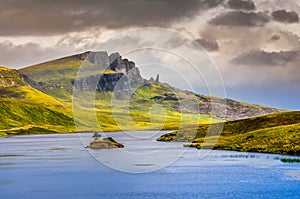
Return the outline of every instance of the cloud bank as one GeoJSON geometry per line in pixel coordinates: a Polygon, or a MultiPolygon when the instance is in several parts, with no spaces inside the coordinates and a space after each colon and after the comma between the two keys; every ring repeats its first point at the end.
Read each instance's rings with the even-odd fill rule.
{"type": "Polygon", "coordinates": [[[202,10],[206,10],[217,6],[223,2],[223,0],[191,0],[187,1],[177,0],[150,0],[100,0],[73,1],[65,0],[28,0],[24,1],[14,0],[0,0],[0,36],[39,35],[45,35],[62,34],[75,31],[81,31],[95,27],[100,27],[110,29],[116,29],[140,26],[165,26],[177,20],[192,17],[202,10]]]}
{"type": "Polygon", "coordinates": [[[294,63],[296,59],[300,57],[300,51],[290,51],[270,52],[266,52],[262,50],[257,50],[259,51],[252,51],[248,53],[243,54],[233,59],[232,63],[242,65],[246,65],[254,67],[261,66],[269,66],[271,67],[282,66],[282,67],[287,65],[290,63],[294,63]]]}
{"type": "Polygon", "coordinates": [[[266,13],[260,12],[257,13],[253,12],[235,11],[231,11],[233,12],[229,12],[221,14],[212,19],[211,19],[209,23],[213,25],[232,26],[243,26],[248,27],[263,26],[270,21],[270,18],[266,13]]]}
{"type": "Polygon", "coordinates": [[[295,23],[299,22],[299,18],[298,14],[294,11],[280,10],[279,10],[272,12],[272,14],[273,20],[284,23],[295,23]]]}
{"type": "Polygon", "coordinates": [[[228,7],[232,9],[236,9],[249,10],[255,10],[256,7],[254,2],[251,0],[229,0],[227,3],[228,7]]]}

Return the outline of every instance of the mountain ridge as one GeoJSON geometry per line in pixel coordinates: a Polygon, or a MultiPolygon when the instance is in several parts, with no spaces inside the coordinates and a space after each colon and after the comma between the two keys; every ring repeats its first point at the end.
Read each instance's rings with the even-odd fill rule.
{"type": "MultiPolygon", "coordinates": [[[[44,87],[37,87],[32,83],[30,84],[34,87],[50,95],[59,99],[63,96],[68,95],[69,102],[71,98],[72,90],[74,87],[78,90],[83,91],[113,92],[118,83],[117,89],[121,92],[123,91],[127,94],[132,94],[131,90],[134,90],[130,87],[149,85],[155,83],[154,77],[147,81],[141,77],[138,67],[136,67],[134,62],[127,59],[123,59],[119,53],[113,53],[109,55],[107,52],[95,52],[89,51],[81,54],[78,54],[36,65],[27,67],[19,70],[19,71],[35,81],[43,81],[44,87]],[[75,80],[78,70],[80,70],[80,74],[79,78],[75,80]],[[52,86],[44,86],[52,83],[52,86]],[[63,71],[65,71],[65,75],[62,76],[63,71]],[[61,70],[60,74],[56,73],[61,70]],[[81,70],[79,66],[83,66],[81,70]]],[[[206,96],[199,94],[193,94],[199,102],[199,114],[210,114],[216,117],[231,120],[241,119],[278,112],[282,110],[274,108],[245,103],[229,99],[224,99],[217,97],[206,96]],[[212,106],[217,107],[217,113],[210,113],[212,106]]],[[[172,92],[179,90],[178,93],[177,99],[181,98],[180,94],[187,96],[193,92],[186,91],[182,91],[169,85],[161,82],[161,86],[166,87],[165,90],[172,92]]],[[[169,93],[159,93],[146,100],[153,100],[158,103],[164,99],[164,95],[169,95],[169,93]]],[[[187,112],[194,112],[193,108],[189,106],[187,112]]],[[[177,111],[181,111],[177,106],[173,106],[177,111]]]]}
{"type": "Polygon", "coordinates": [[[181,90],[170,85],[159,81],[159,75],[154,79],[147,80],[142,77],[134,62],[122,57],[118,53],[114,53],[109,56],[106,52],[85,52],[85,53],[69,56],[18,70],[3,68],[0,72],[0,96],[2,107],[6,112],[6,120],[4,116],[0,128],[9,134],[9,129],[14,129],[11,134],[25,134],[44,132],[48,129],[52,132],[76,132],[72,110],[72,92],[74,88],[83,93],[83,101],[95,91],[95,110],[101,129],[91,122],[90,104],[82,103],[79,112],[86,117],[81,118],[80,123],[83,127],[80,131],[117,131],[122,130],[178,129],[181,124],[206,124],[228,120],[233,120],[272,113],[281,111],[274,108],[259,106],[222,98],[203,95],[181,90]],[[112,104],[117,92],[121,96],[114,101],[118,104],[112,104]],[[211,112],[212,105],[218,108],[216,112],[211,112]],[[129,113],[127,117],[124,111],[128,109],[129,113]],[[162,112],[161,108],[165,109],[165,116],[162,112]],[[31,128],[40,128],[36,132],[31,128]],[[79,76],[77,70],[81,70],[79,76]],[[11,118],[12,114],[16,119],[11,118]],[[49,122],[49,118],[54,119],[49,122]],[[61,122],[56,123],[56,119],[61,122]],[[83,88],[84,83],[87,87],[83,88]],[[47,121],[43,124],[42,120],[47,121]],[[123,126],[119,127],[120,122],[123,126]],[[84,64],[83,68],[79,67],[84,64]]]}

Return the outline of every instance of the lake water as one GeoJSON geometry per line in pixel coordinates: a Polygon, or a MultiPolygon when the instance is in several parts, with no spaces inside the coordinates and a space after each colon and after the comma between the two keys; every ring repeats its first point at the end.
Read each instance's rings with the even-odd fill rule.
{"type": "Polygon", "coordinates": [[[99,150],[93,150],[84,148],[92,139],[92,134],[42,135],[19,136],[7,138],[0,138],[0,199],[21,198],[73,198],[188,198],[300,198],[300,163],[282,163],[279,159],[281,155],[275,155],[251,153],[244,153],[225,151],[210,151],[205,158],[200,157],[198,149],[182,147],[183,143],[172,143],[156,142],[155,138],[166,132],[138,132],[106,133],[125,145],[125,149],[99,150]]]}

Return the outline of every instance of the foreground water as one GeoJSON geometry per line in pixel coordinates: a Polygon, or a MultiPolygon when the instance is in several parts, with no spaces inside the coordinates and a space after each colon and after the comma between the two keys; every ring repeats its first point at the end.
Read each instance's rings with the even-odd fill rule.
{"type": "Polygon", "coordinates": [[[199,157],[199,151],[193,148],[186,149],[182,155],[182,143],[163,143],[153,141],[163,132],[132,132],[130,133],[117,133],[109,134],[126,145],[124,149],[119,149],[96,151],[88,149],[84,149],[84,145],[91,141],[91,134],[44,135],[19,136],[7,138],[0,138],[0,198],[107,198],[300,198],[300,163],[283,163],[278,159],[282,156],[276,155],[232,152],[228,151],[212,151],[204,158],[199,157]],[[137,160],[132,154],[139,155],[137,160]],[[122,172],[117,170],[133,172],[137,173],[122,172]],[[173,158],[163,157],[167,155],[173,158]],[[166,146],[166,150],[162,150],[166,146]]]}

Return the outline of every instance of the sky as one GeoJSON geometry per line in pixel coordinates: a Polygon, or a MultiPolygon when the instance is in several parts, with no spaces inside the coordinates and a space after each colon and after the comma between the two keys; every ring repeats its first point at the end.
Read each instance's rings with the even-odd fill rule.
{"type": "MultiPolygon", "coordinates": [[[[286,109],[299,110],[300,84],[300,22],[299,18],[300,10],[300,0],[190,0],[186,1],[178,0],[88,0],[83,1],[53,0],[29,0],[25,1],[13,0],[0,0],[0,65],[16,69],[53,59],[87,51],[97,49],[102,42],[116,35],[139,28],[158,27],[178,32],[204,48],[199,59],[207,60],[198,66],[206,71],[206,65],[214,64],[223,82],[227,97],[241,101],[286,109]]],[[[159,73],[162,80],[167,81],[167,75],[171,84],[186,89],[190,89],[184,84],[180,84],[180,75],[192,79],[190,83],[194,85],[204,85],[200,79],[194,78],[196,74],[175,57],[156,51],[140,51],[140,53],[129,53],[125,56],[136,62],[145,77],[159,73]],[[141,65],[148,63],[156,63],[165,64],[184,72],[172,76],[170,72],[164,71],[164,67],[155,66],[146,68],[141,65]]],[[[175,39],[171,36],[159,41],[167,45],[169,49],[176,49],[179,54],[187,54],[186,39],[175,39]]],[[[140,38],[124,38],[115,41],[122,48],[128,47],[141,42],[140,38]]],[[[210,94],[204,87],[197,87],[196,91],[205,94],[210,94]]],[[[208,75],[209,71],[205,75],[208,81],[213,82],[215,76],[208,75]]],[[[147,44],[159,42],[149,39],[147,44]]],[[[156,38],[150,33],[147,38],[156,38]]]]}

